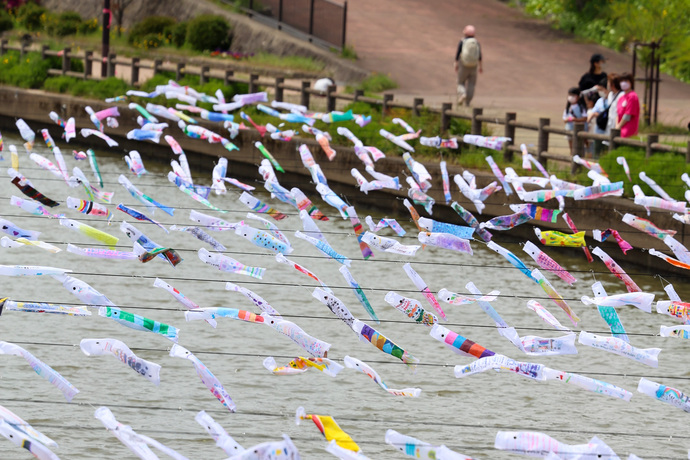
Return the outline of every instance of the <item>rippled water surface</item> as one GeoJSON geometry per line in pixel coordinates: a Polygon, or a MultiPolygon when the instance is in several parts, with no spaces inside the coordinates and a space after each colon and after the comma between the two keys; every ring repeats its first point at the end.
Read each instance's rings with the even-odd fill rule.
{"type": "MultiPolygon", "coordinates": [[[[311,294],[317,283],[276,260],[273,255],[230,232],[212,234],[229,249],[227,254],[248,265],[267,268],[263,280],[218,271],[198,260],[197,249],[208,246],[184,232],[165,232],[154,225],[137,222],[112,207],[115,224],[61,207],[53,209],[120,238],[119,250],[130,250],[129,241],[119,229],[119,221],[128,220],[161,245],[176,248],[185,260],[175,270],[159,258],[148,263],[86,258],[64,251],[54,255],[37,248],[0,249],[0,264],[46,265],[68,269],[124,309],[178,327],[181,345],[194,352],[223,384],[237,405],[236,414],[227,412],[199,380],[190,361],[169,357],[171,342],[158,335],[128,329],[94,312],[91,318],[5,312],[0,319],[0,339],[20,345],[57,370],[81,391],[70,404],[19,356],[1,356],[0,402],[59,443],[58,456],[73,459],[135,458],[93,417],[96,407],[107,405],[120,422],[156,439],[192,459],[227,458],[193,419],[198,410],[206,410],[244,447],[290,435],[305,459],[331,458],[324,450],[325,442],[311,422],[295,425],[294,412],[301,405],[309,413],[333,416],[371,459],[404,458],[383,441],[388,428],[480,458],[505,459],[517,456],[492,449],[497,430],[541,430],[568,444],[582,444],[596,434],[625,459],[631,452],[643,458],[686,458],[690,440],[685,430],[687,414],[635,391],[641,376],[689,391],[688,341],[657,337],[659,326],[676,324],[671,318],[627,307],[617,309],[634,345],[641,348],[662,347],[658,370],[619,356],[579,345],[577,356],[526,357],[498,334],[491,319],[476,305],[454,306],[443,304],[449,320],[446,326],[491,350],[522,361],[539,362],[556,369],[576,372],[624,387],[635,394],[629,403],[555,382],[535,382],[507,372],[490,372],[456,380],[452,368],[473,359],[455,354],[430,337],[428,327],[412,323],[382,300],[389,289],[418,299],[431,310],[401,268],[408,261],[435,292],[442,288],[463,293],[469,280],[485,293],[498,288],[502,294],[492,305],[521,335],[560,336],[525,306],[528,299],[538,299],[566,326],[569,319],[540,289],[498,255],[475,242],[473,256],[428,247],[410,258],[377,252],[372,260],[363,261],[351,225],[320,200],[311,183],[298,184],[332,219],[318,224],[333,247],[353,260],[351,269],[382,321],[378,326],[371,321],[338,271],[339,265],[293,234],[302,227],[293,209],[261,192],[257,195],[290,217],[276,223],[287,235],[296,251],[288,257],[315,272],[354,313],[421,360],[416,372],[358,338],[311,294]],[[228,280],[255,291],[306,332],[332,344],[328,357],[340,361],[348,354],[371,364],[391,388],[421,387],[421,398],[391,397],[364,375],[345,368],[335,379],[314,370],[295,376],[274,376],[261,365],[264,358],[273,355],[280,366],[305,352],[285,337],[265,326],[220,318],[216,330],[203,321],[185,322],[184,309],[166,291],[152,287],[156,276],[167,281],[199,305],[255,310],[245,296],[223,289],[228,280]],[[110,356],[88,357],[78,348],[81,338],[109,338],[121,339],[141,357],[162,365],[160,386],[153,385],[110,356]]],[[[244,219],[248,210],[238,202],[236,190],[209,200],[228,212],[221,215],[202,206],[171,186],[165,176],[169,166],[145,160],[149,174],[137,179],[128,171],[121,155],[97,151],[106,190],[115,192],[114,200],[147,212],[116,181],[122,172],[145,193],[176,210],[173,218],[158,210],[152,217],[165,225],[188,225],[191,208],[234,222],[244,219]]],[[[603,282],[610,295],[626,292],[623,284],[606,272],[603,263],[587,264],[579,248],[568,252],[550,253],[579,279],[573,288],[547,273],[547,277],[582,319],[579,328],[602,333],[608,329],[594,307],[579,302],[595,279],[603,282]]],[[[41,231],[41,239],[64,249],[68,241],[86,248],[99,244],[46,218],[33,216],[9,204],[10,195],[24,196],[6,179],[0,181],[0,216],[24,228],[41,231]]],[[[0,278],[0,296],[15,300],[69,303],[79,302],[54,279],[45,277],[0,278]]],[[[85,199],[83,190],[73,189],[30,161],[18,138],[4,132],[5,144],[20,145],[20,169],[43,194],[62,202],[69,195],[85,199]]],[[[661,281],[640,268],[629,270],[642,289],[666,300],[661,281]]],[[[0,443],[0,458],[31,458],[5,440],[0,443]]],[[[414,245],[416,230],[407,216],[395,216],[409,234],[400,241],[414,245]]],[[[78,166],[91,178],[88,162],[75,162],[61,142],[69,167],[78,166]]],[[[686,280],[673,278],[677,290],[684,299],[690,298],[686,280]]],[[[525,261],[532,262],[515,243],[503,243],[525,261]]],[[[193,173],[201,184],[210,184],[210,171],[193,173]]],[[[371,213],[378,220],[381,212],[358,207],[360,219],[371,213]]],[[[2,169],[9,167],[9,153],[6,148],[2,169]]],[[[51,156],[41,144],[36,151],[51,156]]]]}

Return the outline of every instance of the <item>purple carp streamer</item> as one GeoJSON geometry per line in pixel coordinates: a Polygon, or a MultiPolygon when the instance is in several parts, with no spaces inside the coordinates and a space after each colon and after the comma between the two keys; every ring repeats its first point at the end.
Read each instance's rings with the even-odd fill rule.
{"type": "Polygon", "coordinates": [[[80,391],[75,387],[65,378],[49,366],[37,358],[32,354],[20,346],[4,341],[0,341],[0,354],[20,356],[26,360],[37,374],[61,391],[68,402],[72,402],[73,397],[80,391]]]}

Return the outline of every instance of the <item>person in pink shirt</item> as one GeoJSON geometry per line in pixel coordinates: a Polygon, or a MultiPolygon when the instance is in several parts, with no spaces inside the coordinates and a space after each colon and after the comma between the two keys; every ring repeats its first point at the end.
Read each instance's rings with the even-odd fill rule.
{"type": "Polygon", "coordinates": [[[638,133],[640,109],[639,99],[634,90],[634,83],[632,75],[627,72],[620,75],[619,80],[620,87],[623,93],[618,99],[617,106],[617,111],[618,119],[615,127],[621,130],[621,137],[631,137],[638,133]]]}

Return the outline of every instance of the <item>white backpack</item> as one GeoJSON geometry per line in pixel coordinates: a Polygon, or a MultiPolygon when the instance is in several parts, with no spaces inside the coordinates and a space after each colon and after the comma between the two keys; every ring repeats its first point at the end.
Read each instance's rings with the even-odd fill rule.
{"type": "Polygon", "coordinates": [[[474,67],[478,65],[480,52],[479,47],[478,41],[474,38],[470,37],[471,38],[467,38],[463,41],[460,59],[463,65],[467,67],[474,67]]]}

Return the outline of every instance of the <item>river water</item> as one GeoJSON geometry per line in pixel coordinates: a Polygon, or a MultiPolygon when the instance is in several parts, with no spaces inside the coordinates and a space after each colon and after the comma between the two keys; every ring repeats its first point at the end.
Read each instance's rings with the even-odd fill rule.
{"type": "MultiPolygon", "coordinates": [[[[6,312],[0,318],[0,339],[22,346],[66,377],[80,392],[70,404],[19,356],[1,356],[0,403],[58,442],[57,454],[62,458],[85,459],[135,458],[93,415],[96,408],[107,405],[118,420],[193,459],[227,458],[193,419],[198,410],[206,410],[244,447],[279,438],[284,432],[293,439],[304,459],[334,458],[324,451],[325,440],[310,421],[295,425],[294,412],[301,405],[309,413],[332,416],[372,460],[405,457],[383,442],[387,428],[479,458],[505,459],[518,457],[492,448],[497,430],[542,431],[567,444],[582,444],[597,434],[624,459],[632,452],[642,458],[686,458],[690,441],[683,412],[635,391],[641,376],[678,388],[690,390],[686,340],[658,337],[659,326],[676,324],[672,318],[627,307],[617,309],[633,345],[640,348],[662,347],[658,369],[579,344],[577,355],[545,357],[525,356],[498,334],[491,319],[475,304],[460,306],[442,305],[448,316],[447,327],[497,353],[567,371],[576,372],[626,388],[635,394],[629,403],[555,382],[535,382],[507,372],[489,372],[456,380],[452,367],[474,359],[457,355],[429,336],[429,328],[412,322],[382,300],[389,289],[418,299],[432,311],[401,268],[408,261],[435,293],[442,288],[466,294],[465,284],[472,280],[482,292],[502,291],[492,306],[522,335],[561,336],[526,307],[527,300],[538,299],[565,325],[572,325],[562,311],[534,284],[501,257],[475,241],[474,256],[428,247],[412,258],[377,252],[369,261],[363,261],[351,225],[319,199],[312,183],[298,184],[331,220],[317,223],[335,249],[353,259],[351,270],[382,321],[378,326],[371,321],[338,271],[339,264],[323,257],[313,246],[293,236],[302,225],[291,207],[269,197],[254,177],[246,180],[257,187],[257,195],[290,217],[277,223],[296,249],[289,257],[317,274],[352,311],[422,361],[415,371],[363,341],[310,294],[318,284],[231,232],[212,234],[228,248],[227,254],[247,265],[267,268],[262,280],[221,272],[201,262],[195,252],[206,245],[184,232],[169,232],[134,220],[113,208],[121,202],[146,212],[116,181],[123,173],[146,194],[176,210],[173,218],[159,211],[151,216],[163,224],[192,225],[188,215],[192,208],[234,222],[244,219],[248,210],[238,200],[236,190],[209,200],[228,213],[211,211],[173,188],[165,177],[169,165],[144,160],[149,173],[138,179],[128,171],[120,150],[97,151],[105,191],[115,191],[112,208],[116,224],[108,226],[102,218],[82,215],[61,205],[53,210],[119,237],[118,250],[132,250],[118,224],[127,219],[160,245],[176,248],[184,260],[176,269],[159,259],[147,263],[82,257],[65,251],[55,254],[31,247],[0,250],[0,264],[46,265],[65,268],[127,310],[180,328],[180,344],[194,352],[220,380],[237,405],[237,413],[229,413],[200,382],[190,361],[169,357],[171,342],[158,335],[131,330],[100,316],[82,317],[6,312]],[[265,326],[220,318],[216,330],[203,321],[185,322],[184,309],[166,291],[152,287],[157,276],[203,307],[255,308],[244,296],[223,289],[228,280],[255,291],[306,332],[332,344],[329,357],[340,362],[348,354],[372,365],[391,388],[422,388],[420,398],[391,397],[366,376],[346,368],[335,379],[315,370],[294,376],[274,376],[261,365],[264,358],[273,355],[280,366],[305,352],[284,336],[265,326]],[[139,356],[162,365],[160,386],[156,387],[110,356],[88,357],[81,352],[78,343],[85,338],[116,338],[129,345],[139,356]]],[[[606,333],[607,327],[593,306],[586,306],[577,299],[591,293],[590,284],[599,279],[610,294],[626,293],[624,284],[607,273],[603,263],[587,264],[580,249],[556,252],[546,250],[579,279],[572,288],[548,273],[547,277],[583,320],[573,330],[606,333]]],[[[8,203],[11,195],[23,196],[7,179],[0,182],[0,215],[21,227],[42,232],[41,239],[64,249],[68,241],[87,248],[99,243],[59,225],[56,220],[34,216],[8,203]]],[[[15,300],[60,303],[79,303],[56,279],[45,277],[0,278],[0,295],[15,300]]],[[[20,146],[20,169],[42,193],[63,203],[68,195],[86,199],[83,190],[73,189],[30,161],[17,136],[5,132],[5,159],[0,166],[9,167],[8,143],[20,146]]],[[[638,267],[632,276],[642,289],[666,301],[662,280],[638,267]]],[[[6,442],[0,442],[0,458],[30,458],[29,454],[6,442]]],[[[400,241],[415,245],[416,230],[408,216],[395,216],[408,233],[400,241]]],[[[60,142],[69,168],[77,165],[91,178],[89,163],[74,161],[65,142],[60,142]]],[[[495,239],[527,262],[532,262],[516,245],[499,234],[495,239]]],[[[671,279],[682,298],[690,298],[684,279],[671,279]]],[[[209,184],[211,171],[193,172],[198,183],[209,184]]],[[[383,213],[358,207],[360,219],[371,213],[377,222],[383,213]]],[[[37,138],[36,151],[53,158],[37,138]]],[[[388,229],[380,234],[394,237],[388,229]]]]}

